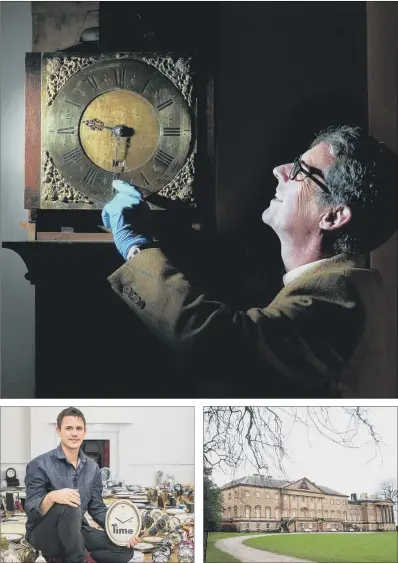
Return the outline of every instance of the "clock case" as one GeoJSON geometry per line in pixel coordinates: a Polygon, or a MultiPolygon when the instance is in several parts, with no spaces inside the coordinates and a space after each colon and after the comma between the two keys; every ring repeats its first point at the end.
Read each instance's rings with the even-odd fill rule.
{"type": "Polygon", "coordinates": [[[29,240],[112,241],[112,235],[103,231],[100,213],[105,202],[89,200],[83,191],[74,188],[58,189],[66,184],[53,163],[49,160],[46,148],[45,109],[49,94],[54,97],[57,92],[54,84],[60,83],[58,77],[49,76],[49,61],[56,59],[63,62],[63,85],[74,73],[95,62],[116,59],[133,59],[151,64],[168,78],[181,91],[181,85],[190,91],[189,107],[192,133],[191,145],[186,163],[169,184],[156,193],[144,194],[152,209],[172,212],[173,221],[167,221],[166,217],[159,220],[177,227],[180,222],[200,231],[204,227],[212,230],[215,224],[214,115],[214,78],[210,66],[205,66],[202,59],[190,54],[170,52],[141,52],[74,53],[67,52],[45,53],[27,53],[25,61],[26,75],[25,100],[26,104],[25,133],[25,178],[24,205],[28,212],[28,221],[20,224],[27,229],[29,240]]]}

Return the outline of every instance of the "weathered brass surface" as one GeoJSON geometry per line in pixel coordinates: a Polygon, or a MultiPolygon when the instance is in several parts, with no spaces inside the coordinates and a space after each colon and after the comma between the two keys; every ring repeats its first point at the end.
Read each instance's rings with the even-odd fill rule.
{"type": "Polygon", "coordinates": [[[83,123],[83,120],[98,118],[106,125],[112,127],[122,124],[132,129],[133,133],[132,137],[122,138],[119,146],[117,171],[131,171],[142,168],[153,156],[160,141],[160,125],[156,110],[141,96],[134,92],[122,90],[116,90],[101,95],[91,102],[85,111],[79,128],[80,142],[87,156],[100,168],[112,172],[114,168],[113,164],[115,157],[116,138],[111,130],[93,131],[83,123]]]}
{"type": "Polygon", "coordinates": [[[190,109],[187,102],[190,98],[176,87],[172,80],[157,68],[141,59],[106,57],[84,59],[84,64],[79,64],[79,57],[65,57],[58,55],[43,55],[42,96],[42,159],[43,165],[41,199],[43,207],[57,207],[57,202],[85,207],[100,207],[113,196],[112,184],[113,172],[119,173],[119,177],[139,187],[145,195],[162,190],[180,178],[189,186],[191,180],[189,171],[192,164],[193,148],[190,109]],[[132,134],[127,137],[120,137],[116,163],[116,136],[110,129],[94,130],[82,121],[98,119],[108,127],[122,125],[130,128],[132,134]],[[62,71],[63,67],[67,67],[67,73],[62,71]],[[70,71],[71,63],[75,72],[70,71]]]}

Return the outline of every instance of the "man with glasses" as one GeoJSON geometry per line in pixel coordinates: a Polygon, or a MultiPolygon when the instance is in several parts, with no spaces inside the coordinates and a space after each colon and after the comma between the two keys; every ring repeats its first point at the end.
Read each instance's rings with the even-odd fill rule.
{"type": "MultiPolygon", "coordinates": [[[[71,407],[62,411],[57,418],[57,433],[60,439],[60,444],[56,449],[36,457],[28,464],[25,478],[26,490],[25,511],[27,515],[26,534],[27,541],[36,549],[42,552],[48,561],[60,563],[125,563],[136,560],[133,547],[141,540],[132,537],[129,541],[128,547],[118,547],[111,542],[104,530],[107,508],[102,499],[102,480],[98,465],[83,453],[81,446],[86,434],[86,422],[83,414],[79,409],[71,407]],[[92,528],[84,517],[86,512],[101,526],[102,530],[92,528]]],[[[140,560],[143,554],[137,553],[140,560]]]]}
{"type": "Polygon", "coordinates": [[[157,336],[175,349],[187,374],[198,379],[223,381],[219,396],[306,397],[379,396],[391,392],[388,381],[383,385],[385,374],[376,321],[383,292],[381,279],[377,272],[366,267],[368,253],[386,241],[396,231],[396,155],[358,128],[344,126],[323,131],[314,141],[308,150],[292,162],[274,168],[277,181],[275,196],[262,215],[263,222],[271,227],[279,237],[285,272],[282,289],[270,302],[244,311],[211,298],[206,292],[195,286],[173,265],[159,244],[155,245],[147,228],[139,228],[135,218],[146,208],[139,191],[124,182],[113,182],[118,194],[103,209],[103,223],[112,230],[115,242],[126,263],[109,278],[112,288],[157,336]],[[250,378],[251,385],[245,384],[245,377],[250,378]]]}

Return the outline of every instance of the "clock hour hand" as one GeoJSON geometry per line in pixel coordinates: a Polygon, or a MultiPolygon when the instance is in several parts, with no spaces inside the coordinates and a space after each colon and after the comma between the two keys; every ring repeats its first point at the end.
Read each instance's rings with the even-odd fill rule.
{"type": "Polygon", "coordinates": [[[110,130],[114,136],[119,137],[131,137],[135,131],[132,128],[124,125],[117,125],[113,127],[107,126],[102,121],[97,118],[93,119],[89,119],[83,120],[83,123],[93,131],[100,131],[104,129],[110,130]]]}
{"type": "Polygon", "coordinates": [[[95,131],[100,131],[104,129],[107,129],[113,131],[113,127],[106,126],[102,121],[96,118],[94,119],[89,119],[83,120],[83,123],[92,130],[95,131]]]}

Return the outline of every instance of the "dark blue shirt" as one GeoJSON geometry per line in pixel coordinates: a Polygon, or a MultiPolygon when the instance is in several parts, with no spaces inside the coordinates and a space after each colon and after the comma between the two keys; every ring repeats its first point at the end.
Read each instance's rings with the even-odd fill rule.
{"type": "Polygon", "coordinates": [[[83,451],[79,449],[78,464],[76,469],[67,459],[60,444],[56,449],[41,455],[32,460],[27,466],[25,481],[26,491],[25,511],[27,515],[27,538],[31,532],[41,521],[44,516],[40,511],[40,505],[45,496],[52,491],[67,488],[76,489],[80,492],[82,526],[90,527],[84,516],[86,510],[96,523],[105,529],[105,520],[107,508],[102,499],[102,492],[103,486],[99,467],[96,463],[85,455],[83,451]]]}

